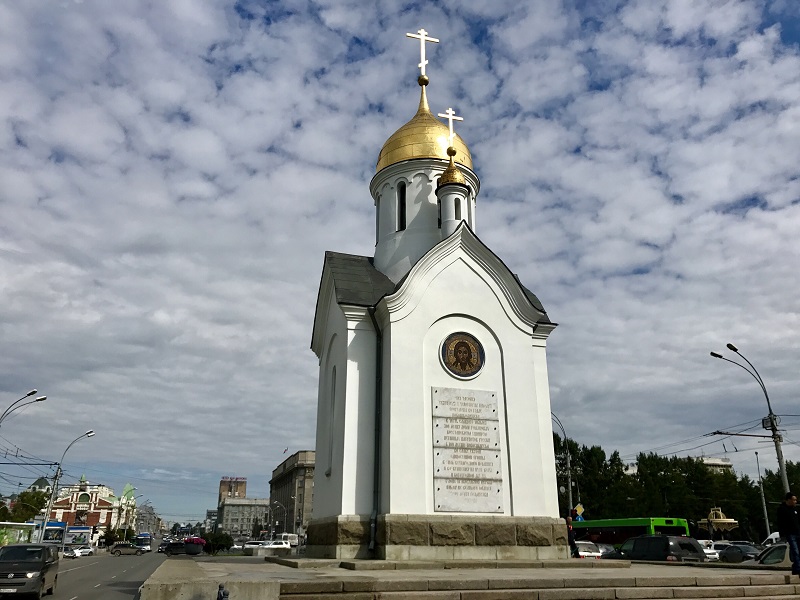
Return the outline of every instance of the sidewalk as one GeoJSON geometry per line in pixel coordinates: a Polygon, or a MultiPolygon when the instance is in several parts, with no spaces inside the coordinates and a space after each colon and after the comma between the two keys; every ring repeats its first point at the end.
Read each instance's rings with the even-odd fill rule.
{"type": "Polygon", "coordinates": [[[388,599],[403,600],[433,598],[440,600],[531,598],[536,600],[602,598],[719,598],[753,596],[764,598],[800,598],[800,578],[781,571],[731,566],[638,563],[632,564],[627,561],[582,561],[572,560],[523,563],[461,561],[437,562],[349,561],[303,559],[277,559],[284,564],[266,561],[260,557],[223,557],[173,557],[164,562],[142,587],[141,600],[214,600],[220,583],[230,594],[230,600],[305,600],[320,599],[363,600],[388,599]]]}

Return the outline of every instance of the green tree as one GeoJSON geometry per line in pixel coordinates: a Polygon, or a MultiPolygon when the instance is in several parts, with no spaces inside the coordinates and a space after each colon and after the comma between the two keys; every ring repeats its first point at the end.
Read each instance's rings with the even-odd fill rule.
{"type": "Polygon", "coordinates": [[[221,550],[229,550],[234,542],[230,534],[226,533],[208,533],[205,538],[206,542],[204,549],[205,552],[214,555],[218,554],[221,550]]]}
{"type": "Polygon", "coordinates": [[[19,493],[10,512],[10,520],[14,522],[23,522],[31,520],[34,516],[38,515],[47,505],[49,497],[47,493],[42,491],[24,491],[19,493]]]}

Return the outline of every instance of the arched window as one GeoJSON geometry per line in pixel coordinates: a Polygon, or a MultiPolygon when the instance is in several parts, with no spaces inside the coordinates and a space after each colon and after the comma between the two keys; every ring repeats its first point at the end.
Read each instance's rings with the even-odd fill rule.
{"type": "Polygon", "coordinates": [[[90,500],[90,495],[87,493],[81,493],[78,498],[78,502],[83,503],[88,503],[90,500]]]}
{"type": "Polygon", "coordinates": [[[461,201],[459,198],[455,198],[455,220],[460,222],[461,218],[461,201]]]}
{"type": "Polygon", "coordinates": [[[329,437],[328,442],[328,464],[324,474],[329,477],[331,475],[333,462],[332,459],[335,430],[334,424],[335,420],[336,381],[336,368],[334,365],[331,375],[330,400],[329,406],[328,429],[328,433],[329,437]]]}
{"type": "Polygon", "coordinates": [[[405,230],[406,226],[406,184],[402,181],[398,183],[397,190],[397,231],[405,230]]]}
{"type": "Polygon", "coordinates": [[[441,199],[437,199],[437,226],[440,230],[441,229],[442,221],[442,212],[441,199]]]}
{"type": "Polygon", "coordinates": [[[376,245],[378,244],[380,236],[380,196],[376,201],[376,220],[375,224],[376,240],[376,245]]]}

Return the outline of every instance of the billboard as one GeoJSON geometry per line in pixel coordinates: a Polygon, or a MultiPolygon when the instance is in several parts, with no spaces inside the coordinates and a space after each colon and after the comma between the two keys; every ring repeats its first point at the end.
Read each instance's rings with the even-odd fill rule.
{"type": "Polygon", "coordinates": [[[92,528],[87,526],[69,526],[66,533],[65,542],[66,545],[84,545],[91,544],[92,528]]]}

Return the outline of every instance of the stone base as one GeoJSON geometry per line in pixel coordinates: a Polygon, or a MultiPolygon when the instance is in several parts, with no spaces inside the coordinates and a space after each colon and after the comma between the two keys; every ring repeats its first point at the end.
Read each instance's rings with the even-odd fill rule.
{"type": "Polygon", "coordinates": [[[313,520],[307,527],[306,557],[341,559],[427,560],[548,560],[569,558],[566,526],[563,519],[544,517],[527,517],[443,515],[411,515],[390,514],[378,516],[375,548],[370,550],[370,525],[368,516],[348,515],[313,520]]]}

